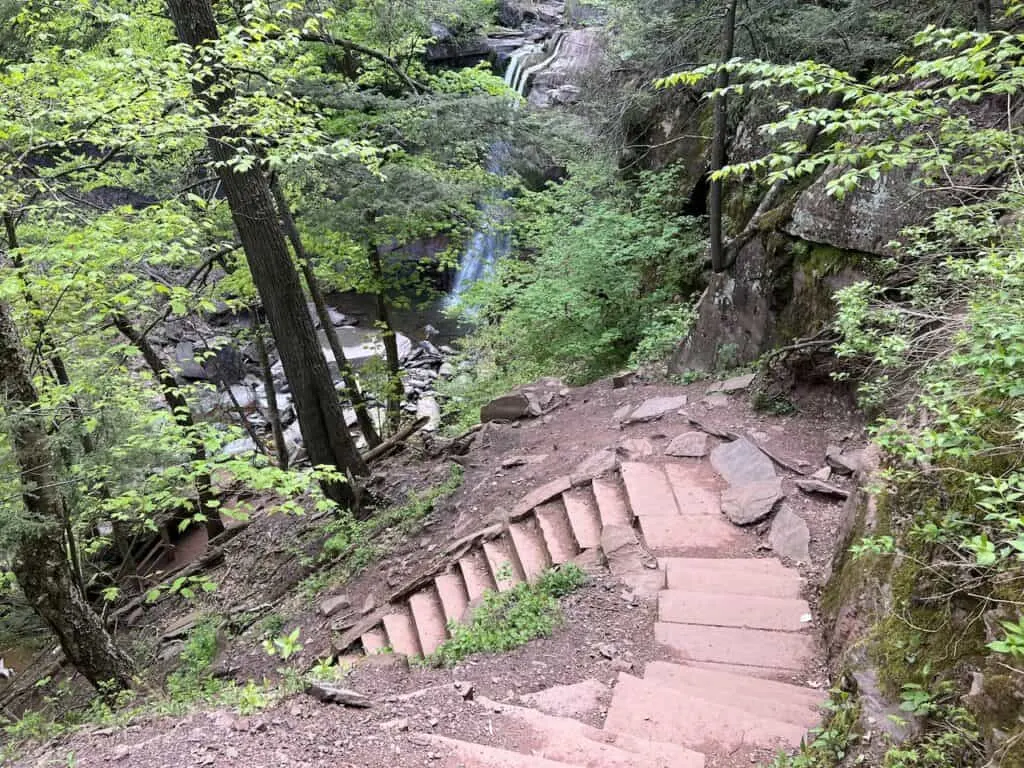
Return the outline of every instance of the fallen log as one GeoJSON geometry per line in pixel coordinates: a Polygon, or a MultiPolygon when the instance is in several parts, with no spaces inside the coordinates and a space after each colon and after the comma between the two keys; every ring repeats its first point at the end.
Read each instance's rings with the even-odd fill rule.
{"type": "Polygon", "coordinates": [[[429,422],[429,418],[424,416],[410,423],[376,447],[363,454],[364,461],[368,463],[389,453],[410,437],[415,432],[424,426],[429,422]]]}

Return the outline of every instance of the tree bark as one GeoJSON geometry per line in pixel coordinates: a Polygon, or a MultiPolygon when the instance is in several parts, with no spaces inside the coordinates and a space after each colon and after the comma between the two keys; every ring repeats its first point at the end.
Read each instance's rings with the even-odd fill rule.
{"type": "MultiPolygon", "coordinates": [[[[710,182],[709,199],[710,241],[712,268],[715,273],[724,271],[726,267],[723,233],[723,186],[721,180],[713,177],[710,182]]],[[[711,170],[712,174],[722,169],[726,163],[727,97],[719,92],[714,98],[713,106],[714,116],[714,129],[712,145],[711,170]]],[[[728,0],[726,11],[721,32],[720,68],[716,76],[715,89],[723,89],[729,86],[729,73],[723,66],[732,58],[735,36],[737,0],[728,0]]]]}
{"type": "Polygon", "coordinates": [[[28,516],[15,553],[13,569],[18,582],[34,609],[56,634],[68,659],[96,687],[129,688],[132,683],[132,662],[106,631],[99,617],[91,608],[75,585],[63,545],[62,528],[67,517],[47,433],[47,420],[42,412],[8,304],[0,302],[0,392],[8,418],[11,442],[19,468],[23,500],[28,516]]]}
{"type": "MultiPolygon", "coordinates": [[[[255,165],[247,170],[237,168],[237,153],[232,145],[242,138],[232,127],[214,125],[207,133],[208,147],[224,189],[255,286],[260,295],[292,393],[307,455],[315,466],[324,465],[352,476],[364,476],[369,473],[347,430],[342,409],[305,303],[301,286],[277,218],[273,197],[264,170],[255,165]]],[[[234,93],[217,81],[218,62],[212,50],[203,50],[206,44],[219,38],[210,0],[167,0],[167,6],[180,41],[192,48],[195,59],[204,59],[204,75],[193,80],[193,91],[209,115],[219,115],[234,93]]],[[[352,481],[324,484],[324,493],[342,505],[355,506],[357,499],[352,481]]]]}
{"type": "Polygon", "coordinates": [[[281,417],[277,404],[277,395],[262,326],[256,325],[254,333],[254,341],[259,359],[264,388],[268,402],[268,414],[278,460],[278,466],[283,470],[287,470],[289,462],[288,452],[281,421],[281,417]]]}
{"type": "MultiPolygon", "coordinates": [[[[113,319],[115,327],[140,352],[155,378],[174,421],[181,428],[189,444],[191,453],[190,460],[197,465],[203,465],[207,459],[205,446],[197,430],[188,401],[184,397],[174,376],[158,353],[145,337],[122,314],[114,314],[113,319]]],[[[215,504],[211,504],[214,500],[212,481],[206,470],[197,473],[195,483],[198,510],[204,517],[208,536],[211,540],[224,531],[225,527],[215,504]]],[[[175,517],[175,522],[180,523],[187,519],[175,517]]]]}
{"type": "Polygon", "coordinates": [[[391,431],[397,430],[400,419],[400,405],[403,389],[400,374],[400,360],[397,342],[397,336],[391,321],[390,308],[383,291],[385,280],[382,263],[377,249],[371,246],[368,251],[368,256],[372,274],[377,287],[375,294],[378,322],[381,326],[382,337],[389,376],[385,395],[387,420],[391,431]]]}
{"type": "Polygon", "coordinates": [[[991,0],[975,0],[976,31],[986,33],[991,30],[992,9],[991,0]]]}
{"type": "Polygon", "coordinates": [[[347,358],[331,321],[324,296],[316,277],[312,261],[305,249],[289,205],[279,182],[275,176],[270,183],[284,229],[291,243],[315,308],[316,313],[333,354],[346,390],[346,394],[353,405],[360,428],[369,448],[373,448],[380,444],[381,440],[371,418],[353,369],[347,358]]]}

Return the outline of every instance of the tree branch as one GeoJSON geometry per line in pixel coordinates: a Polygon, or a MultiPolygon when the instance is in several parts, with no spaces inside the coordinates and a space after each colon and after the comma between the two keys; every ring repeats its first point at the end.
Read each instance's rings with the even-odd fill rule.
{"type": "Polygon", "coordinates": [[[298,33],[298,39],[304,42],[315,42],[338,47],[348,51],[362,54],[381,61],[390,69],[416,94],[431,90],[428,86],[415,80],[406,73],[395,58],[383,52],[350,40],[335,37],[328,34],[318,34],[306,32],[298,33]]]}

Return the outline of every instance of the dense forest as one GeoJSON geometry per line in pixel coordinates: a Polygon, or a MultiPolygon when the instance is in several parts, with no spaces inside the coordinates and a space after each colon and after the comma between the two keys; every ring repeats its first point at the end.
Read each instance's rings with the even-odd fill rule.
{"type": "MultiPolygon", "coordinates": [[[[312,592],[369,574],[390,541],[420,535],[413,525],[458,488],[462,467],[434,472],[427,459],[460,456],[480,429],[481,405],[547,376],[575,388],[621,373],[675,385],[756,372],[753,407],[773,415],[798,412],[801,387],[824,389],[858,409],[879,464],[851,497],[851,517],[821,596],[823,613],[858,607],[864,633],[847,638],[838,620],[829,640],[835,690],[825,726],[800,749],[775,758],[775,767],[1024,765],[1024,240],[1020,215],[1024,3],[983,0],[697,0],[571,0],[300,0],[296,2],[0,0],[0,724],[0,759],[14,764],[40,745],[79,729],[215,706],[259,710],[303,688],[302,669],[264,683],[221,683],[205,667],[238,617],[196,624],[173,673],[159,672],[140,619],[173,605],[186,612],[245,575],[210,576],[230,542],[263,519],[308,521],[303,582],[312,592]],[[912,726],[874,752],[845,663],[868,647],[883,691],[912,726]]],[[[303,648],[285,620],[260,637],[282,665],[303,648]]],[[[540,585],[550,601],[579,586],[568,568],[540,585]]]]}

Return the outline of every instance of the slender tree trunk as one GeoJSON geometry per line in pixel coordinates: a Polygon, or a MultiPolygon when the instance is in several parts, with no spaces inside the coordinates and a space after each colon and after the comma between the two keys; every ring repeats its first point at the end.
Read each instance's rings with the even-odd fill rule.
{"type": "Polygon", "coordinates": [[[400,374],[400,360],[397,342],[397,336],[391,320],[390,307],[382,291],[385,280],[382,263],[378,251],[373,246],[367,251],[372,274],[377,287],[375,295],[378,320],[381,328],[387,366],[389,376],[386,391],[386,411],[388,424],[392,432],[397,429],[400,419],[400,405],[403,389],[400,374]]]}
{"type": "Polygon", "coordinates": [[[352,404],[362,433],[370,449],[376,447],[381,441],[367,408],[366,401],[361,391],[353,369],[347,358],[331,321],[324,296],[316,277],[312,260],[306,252],[289,205],[278,180],[274,177],[271,182],[271,186],[284,229],[291,243],[315,308],[319,320],[333,354],[348,397],[352,404]]]}
{"type": "MultiPolygon", "coordinates": [[[[720,179],[711,178],[709,196],[710,241],[712,268],[714,272],[722,272],[726,267],[723,233],[723,186],[720,179]]],[[[719,92],[714,98],[713,106],[714,114],[714,132],[712,142],[711,170],[712,174],[722,169],[726,163],[727,97],[719,92]]],[[[721,33],[720,61],[723,65],[731,59],[733,54],[735,34],[737,0],[728,0],[721,33]]],[[[723,89],[729,86],[729,72],[723,67],[717,72],[715,84],[716,89],[723,89]]]]}
{"type": "MultiPolygon", "coordinates": [[[[240,138],[238,131],[226,126],[214,126],[207,135],[209,151],[220,177],[252,276],[263,303],[293,397],[306,451],[314,466],[325,465],[352,476],[367,476],[368,470],[348,432],[341,406],[305,303],[303,292],[278,220],[269,184],[263,168],[237,169],[235,144],[240,138]]],[[[217,88],[216,72],[219,65],[212,50],[203,50],[206,44],[219,38],[210,0],[167,0],[167,6],[180,40],[192,48],[195,59],[203,58],[205,75],[192,80],[193,92],[210,115],[218,115],[234,95],[228,88],[217,88]]],[[[352,483],[325,483],[324,492],[338,503],[355,507],[358,498],[352,483]]]]}
{"type": "Polygon", "coordinates": [[[13,565],[15,575],[30,604],[56,634],[67,657],[94,686],[111,686],[116,689],[129,688],[132,683],[132,661],[116,644],[74,583],[62,541],[61,530],[67,517],[47,433],[47,420],[40,408],[37,393],[31,379],[9,306],[0,301],[0,394],[8,417],[11,442],[19,468],[23,499],[28,516],[19,538],[13,565]]]}
{"type": "Polygon", "coordinates": [[[283,470],[287,470],[289,461],[287,447],[282,426],[280,413],[277,404],[277,395],[266,345],[261,324],[256,324],[254,334],[254,341],[259,359],[264,386],[264,390],[268,401],[268,414],[278,459],[278,465],[283,470]]]}
{"type": "MultiPolygon", "coordinates": [[[[207,456],[205,446],[197,430],[188,402],[182,394],[174,375],[152,345],[123,315],[115,314],[113,320],[115,327],[140,353],[155,378],[174,421],[181,428],[189,443],[191,454],[190,458],[193,463],[200,466],[206,462],[207,456]]],[[[196,474],[195,484],[198,510],[205,518],[205,524],[210,540],[224,532],[225,527],[214,502],[213,486],[209,473],[204,470],[196,474]]]]}
{"type": "Polygon", "coordinates": [[[985,33],[991,31],[992,11],[992,7],[991,0],[975,0],[976,31],[985,33]]]}

